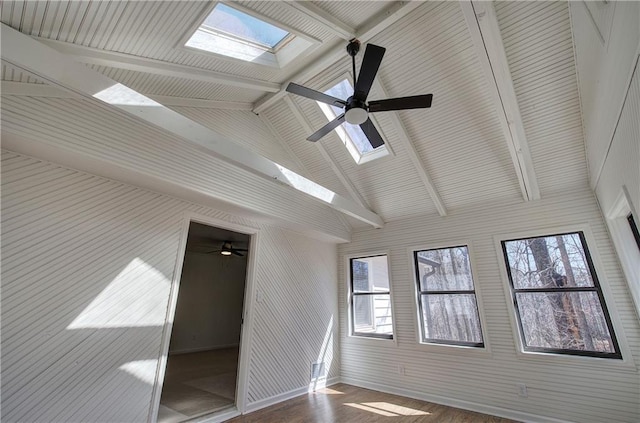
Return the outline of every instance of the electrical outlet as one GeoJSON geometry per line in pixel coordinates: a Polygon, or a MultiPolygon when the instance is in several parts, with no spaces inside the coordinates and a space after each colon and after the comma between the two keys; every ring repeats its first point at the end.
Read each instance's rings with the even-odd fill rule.
{"type": "Polygon", "coordinates": [[[518,395],[520,397],[527,398],[528,396],[527,388],[526,384],[522,383],[518,383],[517,385],[516,383],[518,395]]]}

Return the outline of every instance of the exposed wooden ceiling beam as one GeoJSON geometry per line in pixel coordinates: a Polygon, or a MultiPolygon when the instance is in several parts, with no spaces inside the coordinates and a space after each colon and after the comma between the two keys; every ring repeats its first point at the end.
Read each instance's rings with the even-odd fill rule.
{"type": "Polygon", "coordinates": [[[236,76],[224,73],[156,60],[123,53],[107,51],[74,44],[41,38],[35,38],[39,41],[72,58],[76,61],[83,63],[149,73],[158,75],[175,77],[232,86],[264,92],[275,93],[281,88],[278,84],[250,78],[236,76]]]}
{"type": "Polygon", "coordinates": [[[525,200],[535,200],[541,198],[536,175],[527,140],[521,115],[495,11],[492,2],[461,1],[460,4],[478,57],[490,87],[491,94],[496,107],[497,115],[511,155],[522,193],[525,200]]]}
{"type": "Polygon", "coordinates": [[[306,1],[285,1],[280,3],[305,15],[339,37],[345,40],[350,40],[356,37],[356,30],[333,16],[324,10],[310,2],[306,1]]]}
{"type": "Polygon", "coordinates": [[[78,63],[74,63],[65,55],[2,23],[0,34],[3,42],[1,54],[2,59],[13,65],[25,70],[48,82],[86,97],[100,100],[112,108],[130,116],[134,116],[143,123],[149,124],[202,147],[221,158],[276,183],[282,184],[309,195],[317,201],[339,211],[378,228],[385,225],[380,216],[356,203],[333,192],[223,137],[214,131],[189,119],[114,81],[78,63]],[[117,97],[118,101],[110,100],[110,97],[117,97]]]}
{"type": "MultiPolygon", "coordinates": [[[[342,40],[333,45],[324,56],[308,65],[299,72],[294,75],[282,85],[279,91],[265,96],[257,101],[254,106],[254,113],[260,113],[267,108],[286,95],[286,88],[290,82],[303,83],[333,64],[338,60],[342,58],[348,58],[346,51],[346,43],[342,40]]],[[[372,18],[360,28],[356,31],[355,38],[358,38],[362,43],[366,43],[372,38],[423,4],[423,2],[417,1],[398,1],[372,18]]]]}
{"type": "MultiPolygon", "coordinates": [[[[329,153],[319,141],[314,143],[318,150],[325,160],[330,166],[335,174],[351,196],[363,206],[370,209],[370,207],[364,198],[329,153]]],[[[303,116],[298,107],[294,104],[292,99],[287,95],[284,100],[293,114],[306,132],[307,133],[313,133],[314,130],[308,120],[303,116]]],[[[304,142],[309,142],[305,140],[304,142]]]]}
{"type": "MultiPolygon", "coordinates": [[[[394,125],[393,129],[401,142],[427,191],[436,208],[441,216],[447,216],[447,211],[445,205],[436,188],[416,150],[411,140],[408,135],[404,126],[395,112],[387,114],[394,125]]],[[[377,92],[384,98],[390,98],[390,96],[380,81],[375,78],[373,88],[377,92]]]]}
{"type": "MultiPolygon", "coordinates": [[[[62,98],[79,98],[80,96],[70,91],[49,85],[7,81],[0,81],[2,95],[10,95],[39,97],[62,98]]],[[[252,103],[208,100],[169,96],[150,95],[149,98],[163,105],[167,106],[188,107],[217,109],[236,110],[252,110],[252,103]]]]}

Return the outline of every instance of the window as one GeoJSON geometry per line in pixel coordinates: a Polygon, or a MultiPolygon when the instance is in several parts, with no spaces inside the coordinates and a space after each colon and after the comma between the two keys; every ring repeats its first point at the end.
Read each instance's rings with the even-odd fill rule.
{"type": "Polygon", "coordinates": [[[350,259],[350,299],[351,331],[352,335],[391,339],[393,338],[392,310],[387,259],[387,255],[374,256],[350,259]]]}
{"type": "Polygon", "coordinates": [[[529,351],[613,358],[622,358],[583,233],[577,232],[529,238],[501,241],[507,268],[514,305],[524,350],[529,351]]]}
{"type": "Polygon", "coordinates": [[[301,53],[313,45],[314,41],[309,38],[294,34],[289,31],[243,11],[237,6],[232,7],[224,3],[217,3],[212,11],[190,36],[184,45],[190,48],[226,56],[246,61],[277,67],[282,67],[301,53]]]}
{"type": "Polygon", "coordinates": [[[419,317],[421,328],[421,342],[477,347],[484,347],[483,339],[470,263],[468,248],[464,246],[457,246],[448,248],[414,251],[414,259],[418,300],[419,317]]]}
{"type": "MultiPolygon", "coordinates": [[[[375,148],[365,134],[359,125],[352,125],[345,121],[342,125],[338,126],[335,130],[347,148],[356,163],[361,164],[379,157],[386,156],[389,152],[383,140],[381,145],[375,148]]],[[[345,78],[323,93],[345,100],[352,95],[354,91],[352,86],[349,81],[345,78]]],[[[323,103],[317,102],[327,119],[331,121],[344,112],[343,109],[323,103]]],[[[374,142],[375,146],[379,142],[374,142]]]]}

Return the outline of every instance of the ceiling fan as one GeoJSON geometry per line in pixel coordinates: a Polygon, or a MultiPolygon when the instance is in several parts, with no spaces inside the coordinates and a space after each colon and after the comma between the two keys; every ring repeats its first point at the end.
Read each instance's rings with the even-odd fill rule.
{"type": "Polygon", "coordinates": [[[223,255],[227,256],[234,255],[242,257],[246,255],[241,253],[249,251],[247,249],[235,248],[233,247],[231,242],[229,241],[224,241],[222,245],[221,249],[217,250],[209,251],[209,253],[214,253],[219,252],[223,255]]]}
{"type": "Polygon", "coordinates": [[[368,113],[423,108],[430,108],[432,101],[433,94],[420,95],[372,101],[367,102],[367,98],[386,50],[385,48],[371,44],[367,44],[359,75],[356,80],[355,58],[360,48],[360,41],[352,39],[347,46],[347,52],[352,58],[352,63],[354,79],[354,94],[345,100],[290,82],[285,90],[293,94],[345,109],[343,113],[308,137],[307,140],[315,142],[322,138],[345,121],[354,125],[359,125],[371,143],[374,149],[385,143],[381,136],[369,118],[368,113]]]}

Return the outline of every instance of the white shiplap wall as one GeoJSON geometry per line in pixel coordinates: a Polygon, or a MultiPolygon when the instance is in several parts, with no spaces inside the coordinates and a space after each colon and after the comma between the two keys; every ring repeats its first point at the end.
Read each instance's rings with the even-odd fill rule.
{"type": "MultiPolygon", "coordinates": [[[[242,225],[256,227],[257,223],[163,195],[26,156],[2,150],[2,422],[96,421],[115,422],[147,421],[158,358],[172,280],[186,211],[242,225]]],[[[332,359],[329,376],[336,376],[339,372],[337,347],[332,338],[337,329],[336,308],[336,246],[280,229],[262,225],[258,239],[254,285],[262,295],[249,316],[253,321],[253,348],[250,352],[248,404],[305,388],[309,385],[310,363],[322,354],[324,344],[332,344],[324,356],[332,359]]]]}
{"type": "MultiPolygon", "coordinates": [[[[332,210],[302,193],[271,181],[218,158],[204,149],[94,101],[86,99],[64,99],[2,96],[2,120],[3,144],[18,152],[41,155],[40,151],[45,149],[77,155],[101,162],[109,169],[117,167],[132,171],[179,186],[181,191],[195,192],[281,221],[281,224],[299,224],[295,229],[314,228],[329,234],[348,234],[347,229],[332,210]]],[[[238,137],[242,139],[247,132],[244,126],[238,128],[238,137]]],[[[252,137],[250,130],[247,139],[252,137]]]]}
{"type": "Polygon", "coordinates": [[[497,2],[495,8],[522,120],[542,197],[555,191],[587,187],[588,181],[583,131],[568,2],[497,2]]]}
{"type": "Polygon", "coordinates": [[[178,113],[219,133],[223,136],[241,145],[246,148],[259,154],[300,174],[304,173],[288,152],[282,147],[281,140],[277,140],[259,116],[250,111],[238,111],[219,109],[209,109],[189,107],[171,107],[178,113]]]}
{"type": "Polygon", "coordinates": [[[640,375],[636,367],[640,364],[640,327],[598,206],[592,193],[586,189],[546,197],[539,201],[512,205],[482,207],[445,217],[429,216],[388,223],[383,229],[355,231],[351,243],[339,246],[340,305],[346,304],[345,255],[389,249],[393,299],[398,343],[365,340],[347,337],[346,307],[341,306],[341,372],[343,381],[510,417],[530,421],[553,421],[546,418],[577,422],[637,422],[640,418],[640,375]],[[506,298],[494,236],[529,230],[538,230],[543,234],[547,228],[588,223],[596,242],[589,248],[600,257],[599,277],[612,293],[607,299],[608,308],[619,317],[622,327],[616,327],[618,339],[629,344],[633,356],[626,356],[635,366],[626,367],[601,359],[558,359],[554,357],[543,357],[537,360],[524,357],[517,352],[509,315],[512,311],[506,298]],[[469,242],[476,276],[475,284],[485,308],[481,318],[487,333],[487,343],[491,352],[468,351],[464,354],[452,347],[428,349],[417,344],[417,322],[415,310],[413,271],[409,255],[409,247],[458,245],[469,242]],[[517,393],[516,383],[526,383],[529,398],[520,398],[517,393]],[[397,365],[404,366],[405,375],[398,374],[397,365]]]}
{"type": "Polygon", "coordinates": [[[571,16],[577,68],[579,79],[581,104],[584,123],[585,140],[591,186],[595,188],[607,156],[637,58],[640,53],[640,2],[588,2],[569,2],[571,16]]]}
{"type": "Polygon", "coordinates": [[[596,194],[602,208],[605,213],[609,211],[622,191],[622,187],[625,186],[632,202],[631,206],[635,207],[636,214],[640,209],[640,69],[636,68],[632,81],[628,91],[617,128],[601,174],[596,187],[596,194]]]}

